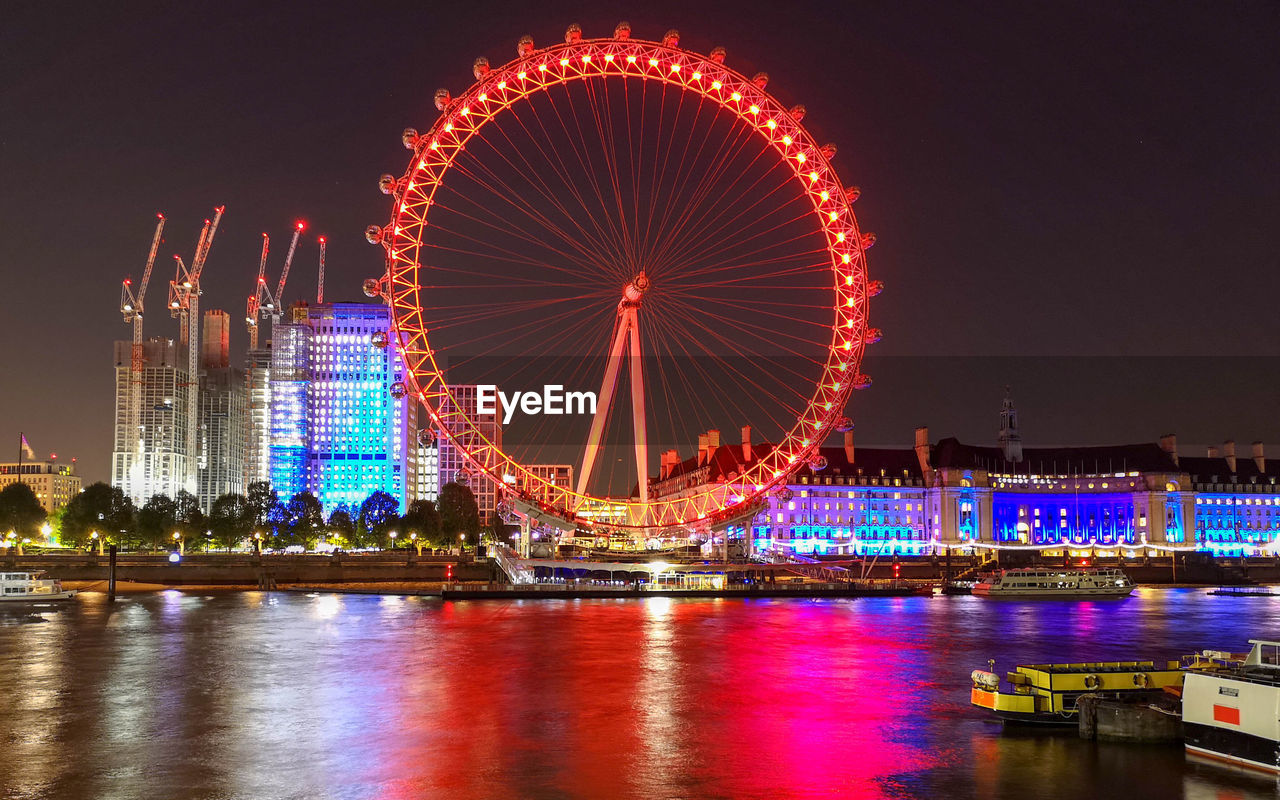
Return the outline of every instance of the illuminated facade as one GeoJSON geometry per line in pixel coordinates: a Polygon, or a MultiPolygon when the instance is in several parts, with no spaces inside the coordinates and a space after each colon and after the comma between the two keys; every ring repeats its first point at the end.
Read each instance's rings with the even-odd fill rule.
{"type": "Polygon", "coordinates": [[[350,303],[297,306],[290,310],[288,321],[273,328],[270,391],[269,471],[272,485],[284,499],[304,490],[314,493],[328,513],[343,503],[358,507],[373,492],[386,491],[405,507],[416,489],[416,405],[408,398],[392,398],[391,385],[403,379],[403,365],[393,345],[377,346],[376,338],[385,342],[390,326],[389,312],[384,306],[350,303]]]}
{"type": "Polygon", "coordinates": [[[13,483],[20,482],[28,485],[46,512],[51,513],[65,506],[82,490],[82,480],[76,473],[74,463],[62,463],[55,460],[47,461],[23,461],[20,466],[17,462],[7,463],[0,463],[0,490],[13,483]]]}
{"type": "Polygon", "coordinates": [[[111,485],[124,490],[139,507],[157,493],[175,497],[179,490],[195,490],[185,482],[189,471],[187,447],[187,403],[191,385],[186,364],[187,350],[169,339],[152,338],[143,342],[143,361],[139,428],[135,431],[129,430],[128,405],[131,376],[131,341],[114,342],[115,396],[111,485]]]}
{"type": "MultiPolygon", "coordinates": [[[[475,474],[468,468],[463,454],[442,437],[438,445],[439,486],[452,482],[458,482],[468,486],[475,495],[482,523],[488,520],[489,516],[496,511],[501,495],[500,489],[496,483],[481,474],[475,474]]],[[[450,384],[450,393],[464,416],[474,421],[478,434],[464,432],[460,422],[454,436],[483,436],[500,449],[502,445],[502,427],[496,414],[477,415],[477,385],[460,385],[450,384]]],[[[441,416],[448,419],[452,413],[451,401],[444,400],[441,416]]]]}
{"type": "Polygon", "coordinates": [[[220,494],[245,492],[246,385],[243,371],[229,366],[229,315],[220,310],[208,310],[203,316],[198,399],[197,462],[197,496],[202,510],[207,514],[220,494]]]}
{"type": "MultiPolygon", "coordinates": [[[[845,434],[843,447],[822,447],[817,460],[799,471],[784,490],[772,494],[750,525],[750,547],[756,551],[773,549],[810,554],[934,554],[950,549],[964,552],[995,548],[1038,550],[1050,553],[1084,549],[1166,552],[1172,549],[1198,549],[1224,555],[1271,555],[1280,553],[1280,470],[1265,460],[1262,443],[1254,443],[1250,458],[1237,458],[1231,442],[1201,458],[1179,457],[1174,436],[1164,436],[1159,443],[1073,448],[1026,448],[1006,438],[996,447],[965,445],[952,437],[930,444],[927,428],[919,428],[913,449],[854,448],[852,432],[845,434]]],[[[698,456],[681,461],[669,450],[650,489],[665,496],[721,482],[770,450],[771,444],[752,444],[746,428],[742,445],[721,446],[717,430],[701,436],[698,456]]],[[[745,525],[729,529],[731,537],[743,538],[745,525]]]]}
{"type": "Polygon", "coordinates": [[[258,481],[270,481],[270,398],[271,349],[269,342],[267,347],[252,349],[247,353],[245,375],[246,416],[244,470],[243,483],[247,489],[249,484],[258,481]]]}
{"type": "Polygon", "coordinates": [[[439,445],[435,443],[424,445],[420,443],[417,445],[416,468],[416,491],[412,500],[428,500],[434,503],[438,500],[440,485],[439,474],[439,445]]]}

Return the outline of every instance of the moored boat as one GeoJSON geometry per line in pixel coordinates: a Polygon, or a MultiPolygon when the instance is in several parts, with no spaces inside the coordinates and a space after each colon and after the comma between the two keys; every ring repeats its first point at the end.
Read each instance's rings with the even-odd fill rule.
{"type": "Polygon", "coordinates": [[[1202,664],[1197,668],[1188,670],[1183,690],[1183,720],[1186,750],[1189,754],[1249,769],[1280,775],[1280,642],[1251,639],[1252,650],[1244,659],[1224,658],[1217,664],[1202,664]]]}
{"type": "Polygon", "coordinates": [[[973,595],[993,597],[1042,598],[1064,599],[1075,598],[1116,599],[1126,597],[1132,593],[1135,585],[1122,570],[1110,568],[1079,569],[1038,567],[1006,569],[980,580],[972,589],[973,595]]]}
{"type": "Polygon", "coordinates": [[[972,671],[971,704],[992,712],[1004,721],[1049,725],[1078,725],[1078,699],[1085,694],[1114,698],[1161,694],[1166,687],[1178,687],[1184,678],[1179,661],[1117,661],[1027,665],[1020,665],[1004,676],[1012,691],[1001,691],[1001,677],[994,672],[994,662],[989,662],[989,669],[972,671]]]}
{"type": "Polygon", "coordinates": [[[69,599],[76,594],[76,590],[63,590],[60,580],[44,578],[44,572],[0,572],[0,602],[44,601],[69,599]]]}

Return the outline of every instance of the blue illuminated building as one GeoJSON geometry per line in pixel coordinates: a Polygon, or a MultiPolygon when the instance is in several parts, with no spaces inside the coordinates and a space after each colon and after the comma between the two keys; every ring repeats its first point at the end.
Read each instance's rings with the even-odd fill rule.
{"type": "MultiPolygon", "coordinates": [[[[1254,443],[1249,458],[1237,458],[1233,443],[1210,449],[1207,458],[1180,456],[1173,435],[1152,443],[1070,448],[1025,448],[1016,430],[1016,413],[1006,399],[999,446],[973,446],[948,437],[932,444],[926,428],[917,429],[913,449],[854,448],[852,432],[844,434],[843,446],[821,448],[817,461],[801,469],[752,521],[748,538],[742,525],[729,532],[753,551],[774,550],[817,555],[910,555],[1002,549],[1038,550],[1050,556],[1082,551],[1153,555],[1192,548],[1222,555],[1280,555],[1280,469],[1266,461],[1261,443],[1254,443]]],[[[701,435],[698,455],[681,461],[672,450],[663,454],[659,474],[650,484],[651,495],[670,497],[728,480],[771,451],[771,445],[750,442],[750,429],[744,429],[742,445],[721,445],[718,430],[701,435]]]]}
{"type": "Polygon", "coordinates": [[[385,306],[356,303],[336,303],[292,308],[287,323],[275,326],[272,346],[270,472],[273,487],[285,498],[305,489],[316,495],[328,513],[343,503],[356,507],[375,491],[387,491],[405,508],[416,488],[416,405],[406,397],[394,398],[391,387],[403,379],[403,364],[390,336],[390,314],[385,306]]]}

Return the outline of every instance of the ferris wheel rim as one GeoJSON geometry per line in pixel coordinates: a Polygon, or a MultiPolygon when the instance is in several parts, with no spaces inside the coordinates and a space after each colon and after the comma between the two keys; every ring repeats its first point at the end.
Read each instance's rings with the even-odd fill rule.
{"type": "Polygon", "coordinates": [[[514,474],[521,489],[506,488],[522,500],[572,524],[595,529],[644,530],[670,526],[699,527],[738,517],[810,460],[844,414],[850,394],[870,382],[859,371],[869,332],[867,309],[869,297],[864,240],[845,190],[825,153],[799,121],[759,83],[715,59],[665,43],[629,38],[577,39],[524,53],[501,67],[478,73],[476,82],[455,99],[446,95],[440,115],[426,134],[405,145],[415,152],[402,178],[396,183],[391,223],[378,234],[388,256],[383,288],[392,313],[392,326],[412,393],[425,407],[437,432],[461,453],[467,465],[502,485],[505,474],[514,474]],[[658,80],[696,94],[747,123],[787,163],[821,225],[834,279],[835,315],[826,362],[812,396],[787,433],[762,458],[722,484],[676,498],[637,499],[600,497],[553,484],[498,448],[460,407],[430,346],[420,300],[419,258],[432,199],[467,141],[501,113],[551,87],[593,78],[658,80]],[[602,522],[579,516],[580,511],[605,504],[626,507],[628,523],[602,522]],[[443,417],[445,402],[452,411],[443,417]]]}

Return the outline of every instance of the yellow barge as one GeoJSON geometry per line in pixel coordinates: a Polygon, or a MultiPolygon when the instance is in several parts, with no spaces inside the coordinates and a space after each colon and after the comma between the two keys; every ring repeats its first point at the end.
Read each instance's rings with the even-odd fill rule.
{"type": "Polygon", "coordinates": [[[1076,725],[1078,721],[1078,702],[1080,697],[1087,694],[1113,698],[1133,697],[1145,693],[1157,694],[1168,688],[1181,688],[1184,674],[1179,661],[1156,662],[1150,661],[1127,661],[1021,665],[1004,676],[1011,691],[1001,691],[1001,679],[994,671],[994,661],[990,661],[988,670],[972,671],[971,703],[992,712],[1005,721],[1052,725],[1076,725]]]}

